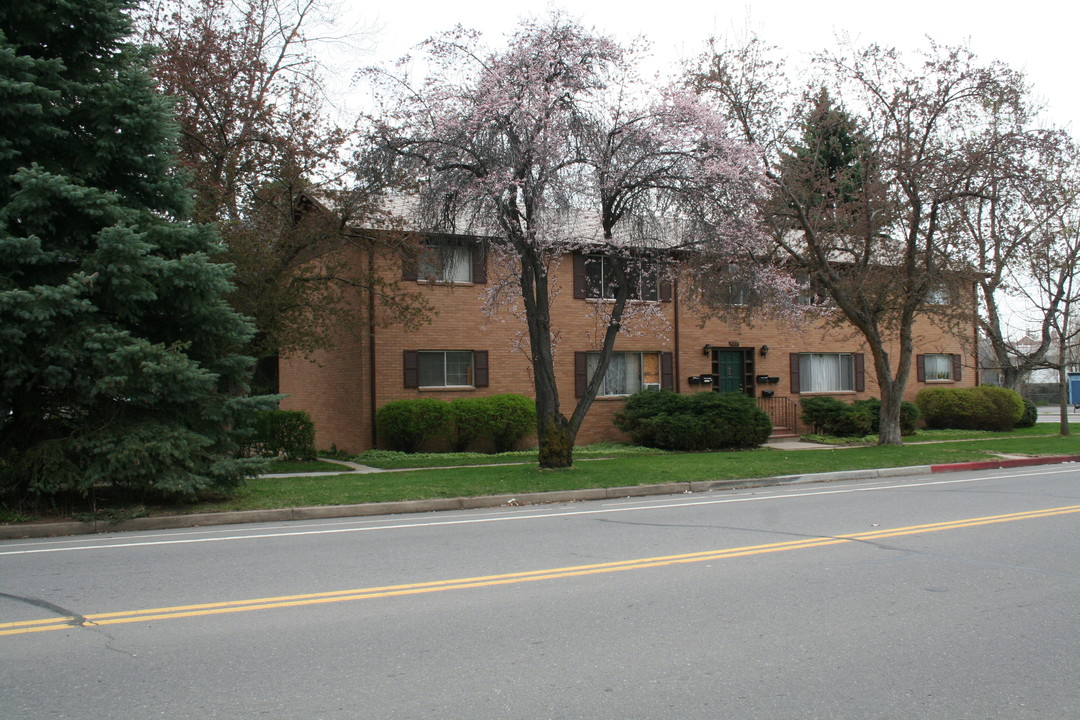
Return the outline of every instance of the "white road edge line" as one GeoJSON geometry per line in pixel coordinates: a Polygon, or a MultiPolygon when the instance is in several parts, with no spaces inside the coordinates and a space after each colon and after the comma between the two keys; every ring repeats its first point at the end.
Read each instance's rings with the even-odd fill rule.
{"type": "Polygon", "coordinates": [[[40,547],[18,550],[0,550],[0,556],[79,551],[104,550],[153,546],[248,540],[421,528],[437,526],[460,525],[594,515],[664,509],[693,506],[793,499],[812,496],[844,494],[921,487],[959,484],[1061,473],[1066,471],[1056,469],[992,476],[895,484],[867,487],[825,489],[778,495],[759,495],[710,499],[699,498],[678,502],[657,503],[624,507],[611,507],[542,513],[500,515],[489,517],[473,517],[415,522],[403,522],[387,525],[339,528],[329,528],[207,537],[96,544],[65,547],[40,547]]]}

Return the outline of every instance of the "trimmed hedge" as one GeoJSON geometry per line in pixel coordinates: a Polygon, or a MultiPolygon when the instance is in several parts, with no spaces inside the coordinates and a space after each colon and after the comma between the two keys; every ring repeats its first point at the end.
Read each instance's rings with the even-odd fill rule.
{"type": "Polygon", "coordinates": [[[742,393],[721,393],[707,392],[685,395],[667,391],[645,391],[629,397],[623,409],[616,414],[614,420],[616,427],[628,433],[635,444],[669,450],[697,451],[715,449],[755,447],[765,442],[771,433],[772,425],[768,415],[756,405],[753,399],[742,393]]]}
{"type": "Polygon", "coordinates": [[[535,402],[531,399],[520,395],[510,394],[502,394],[480,399],[485,413],[485,421],[480,434],[491,438],[496,453],[507,452],[516,449],[520,441],[536,429],[537,418],[535,402]]]}
{"type": "Polygon", "coordinates": [[[376,416],[376,427],[380,438],[395,450],[411,453],[418,452],[427,441],[447,433],[451,421],[450,402],[434,399],[410,399],[389,402],[378,409],[376,416]]]}
{"type": "Polygon", "coordinates": [[[254,431],[250,441],[250,448],[258,454],[269,456],[283,456],[285,460],[296,461],[314,460],[317,455],[315,444],[315,427],[308,413],[303,411],[273,410],[258,413],[254,425],[254,431]]]}
{"type": "MultiPolygon", "coordinates": [[[[800,402],[803,422],[812,427],[815,432],[840,437],[861,437],[879,432],[881,401],[875,397],[855,401],[849,404],[833,397],[822,396],[802,398],[800,402]]],[[[915,433],[920,415],[919,407],[904,400],[901,404],[900,418],[901,434],[907,436],[915,433]]]]}
{"type": "Polygon", "coordinates": [[[409,453],[419,452],[428,442],[444,437],[454,451],[461,452],[478,443],[489,442],[496,452],[505,452],[516,449],[520,441],[536,429],[536,409],[533,399],[513,394],[502,394],[484,397],[461,397],[449,402],[431,398],[394,401],[383,406],[376,412],[376,425],[381,441],[392,449],[409,453]]]}
{"type": "Polygon", "coordinates": [[[996,386],[978,386],[973,388],[925,388],[917,394],[916,401],[928,427],[985,430],[1008,430],[1014,428],[1024,415],[1025,405],[1020,395],[1014,391],[996,386]]]}

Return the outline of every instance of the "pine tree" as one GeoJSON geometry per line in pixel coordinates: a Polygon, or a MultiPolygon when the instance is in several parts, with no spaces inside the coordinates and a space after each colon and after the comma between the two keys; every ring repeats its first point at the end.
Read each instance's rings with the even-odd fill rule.
{"type": "Polygon", "coordinates": [[[252,361],[237,351],[251,335],[251,326],[222,299],[229,289],[228,268],[210,259],[220,249],[213,229],[187,222],[192,202],[183,177],[174,170],[175,130],[168,101],[156,93],[145,71],[147,52],[129,41],[131,0],[21,0],[0,6],[0,489],[16,501],[61,492],[92,493],[103,487],[190,497],[200,489],[240,483],[251,465],[233,458],[237,433],[255,408],[267,406],[269,400],[243,397],[252,361]]]}

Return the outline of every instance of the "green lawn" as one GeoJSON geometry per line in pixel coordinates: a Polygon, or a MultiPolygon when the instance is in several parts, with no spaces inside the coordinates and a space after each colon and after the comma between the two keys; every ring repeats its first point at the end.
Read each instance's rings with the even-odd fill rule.
{"type": "MultiPolygon", "coordinates": [[[[1002,454],[1031,455],[1080,455],[1080,426],[1073,426],[1074,435],[1062,437],[1038,427],[1010,433],[962,433],[968,440],[957,439],[955,430],[950,434],[920,433],[902,446],[839,447],[828,449],[786,451],[768,448],[745,451],[705,453],[664,453],[615,445],[592,446],[575,453],[575,467],[565,470],[539,470],[533,451],[496,456],[442,455],[411,458],[415,461],[438,465],[461,464],[450,468],[292,478],[255,478],[228,497],[219,497],[184,506],[151,505],[98,511],[119,518],[145,515],[364,503],[448,497],[489,495],[710,480],[737,479],[846,470],[989,460],[1002,454]],[[520,464],[492,466],[491,462],[520,464]]],[[[16,522],[37,519],[12,513],[0,513],[0,522],[16,522]]],[[[401,458],[386,454],[381,459],[386,463],[406,462],[401,458]]],[[[374,464],[375,455],[358,458],[374,464]]]]}
{"type": "Polygon", "coordinates": [[[898,466],[937,464],[994,459],[998,453],[1033,455],[1080,454],[1080,436],[1012,437],[965,441],[910,443],[906,445],[784,451],[769,449],[733,452],[648,455],[631,454],[603,459],[587,459],[578,454],[574,467],[567,470],[544,471],[537,468],[534,460],[523,465],[480,466],[310,478],[258,478],[236,492],[232,497],[187,508],[191,511],[233,510],[316,505],[325,505],[547,491],[676,482],[747,478],[898,466]]]}

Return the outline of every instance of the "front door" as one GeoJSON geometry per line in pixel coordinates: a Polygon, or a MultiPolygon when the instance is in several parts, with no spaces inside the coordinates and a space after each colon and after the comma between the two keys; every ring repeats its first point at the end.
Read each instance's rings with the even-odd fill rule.
{"type": "Polygon", "coordinates": [[[744,355],[742,351],[738,350],[731,351],[727,350],[714,350],[714,374],[717,379],[714,389],[718,392],[724,393],[731,392],[738,392],[743,390],[744,370],[744,355]]]}

